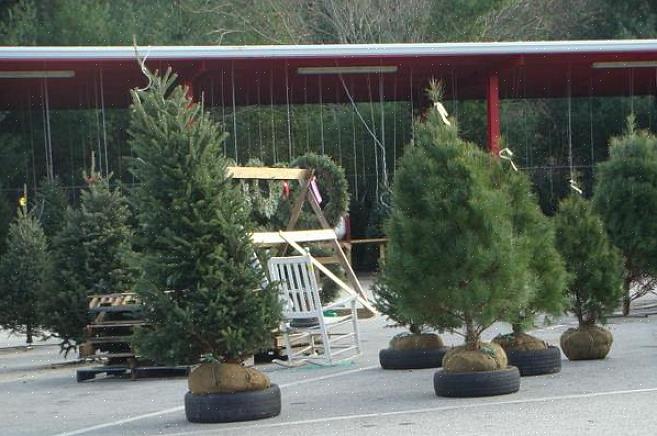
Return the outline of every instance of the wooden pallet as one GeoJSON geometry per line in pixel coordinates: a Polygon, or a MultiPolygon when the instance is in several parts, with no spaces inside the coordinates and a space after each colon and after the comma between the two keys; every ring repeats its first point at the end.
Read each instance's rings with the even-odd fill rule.
{"type": "Polygon", "coordinates": [[[190,366],[154,366],[132,367],[119,365],[117,366],[102,366],[90,368],[86,368],[78,369],[76,375],[77,382],[81,382],[94,379],[99,375],[104,374],[107,376],[128,376],[133,380],[147,378],[185,377],[189,374],[190,366]]]}
{"type": "Polygon", "coordinates": [[[108,307],[106,306],[121,306],[140,305],[141,302],[135,293],[115,293],[111,294],[105,294],[89,296],[89,310],[100,306],[108,307]]]}
{"type": "Polygon", "coordinates": [[[146,325],[143,319],[143,306],[136,293],[115,293],[102,295],[93,295],[89,297],[89,313],[92,317],[91,322],[85,327],[86,341],[80,352],[80,356],[89,359],[107,359],[112,363],[126,363],[130,360],[134,360],[135,356],[130,346],[130,342],[135,327],[146,325]]]}

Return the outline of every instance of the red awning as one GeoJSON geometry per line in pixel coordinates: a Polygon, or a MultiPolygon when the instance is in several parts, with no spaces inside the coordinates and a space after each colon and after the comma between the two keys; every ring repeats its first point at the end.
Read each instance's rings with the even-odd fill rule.
{"type": "MultiPolygon", "coordinates": [[[[588,96],[635,95],[655,93],[657,73],[657,40],[621,40],[617,41],[573,41],[551,42],[350,45],[210,47],[139,47],[139,55],[147,57],[148,68],[162,70],[171,67],[192,90],[197,99],[203,98],[207,105],[269,105],[332,102],[348,103],[350,95],[355,101],[412,100],[421,105],[425,100],[423,91],[431,78],[445,80],[447,99],[486,99],[489,74],[498,73],[501,98],[588,96]]],[[[126,107],[130,102],[129,89],[147,84],[136,62],[134,47],[0,47],[0,109],[5,110],[27,107],[41,107],[47,94],[50,108],[107,107],[126,107]]]]}

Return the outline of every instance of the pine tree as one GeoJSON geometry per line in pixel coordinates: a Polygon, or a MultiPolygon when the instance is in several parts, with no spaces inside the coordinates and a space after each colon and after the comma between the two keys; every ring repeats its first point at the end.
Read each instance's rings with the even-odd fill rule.
{"type": "Polygon", "coordinates": [[[88,295],[124,292],[130,289],[133,282],[134,271],[130,267],[133,232],[128,224],[130,214],[126,200],[119,189],[110,189],[109,179],[94,176],[87,187],[81,191],[80,209],[67,208],[64,226],[54,239],[53,246],[56,269],[56,285],[53,291],[42,300],[45,324],[53,335],[62,339],[62,348],[67,352],[81,343],[84,334],[83,330],[88,322],[88,295]]]}
{"type": "Polygon", "coordinates": [[[34,208],[45,233],[46,237],[50,240],[64,227],[65,215],[68,202],[64,191],[58,178],[51,180],[44,178],[34,198],[34,208]]]}
{"type": "Polygon", "coordinates": [[[393,208],[386,229],[389,240],[387,261],[383,273],[382,284],[398,294],[402,315],[440,330],[464,327],[467,348],[474,351],[480,347],[480,336],[484,329],[507,313],[524,305],[529,297],[527,286],[518,286],[527,280],[529,253],[525,243],[516,237],[512,223],[513,214],[508,195],[495,181],[494,168],[500,164],[478,148],[460,139],[454,126],[444,126],[437,111],[431,109],[425,121],[417,125],[414,145],[408,147],[398,167],[393,186],[393,208]]]}
{"type": "Polygon", "coordinates": [[[137,234],[140,248],[139,264],[142,274],[136,288],[145,305],[147,319],[153,328],[139,330],[134,342],[139,353],[162,363],[191,363],[208,354],[221,361],[235,362],[271,344],[271,332],[278,324],[280,313],[277,294],[272,285],[261,289],[263,271],[250,267],[254,250],[249,234],[253,228],[248,208],[238,186],[226,174],[226,164],[221,152],[221,144],[225,137],[201,106],[189,101],[183,88],[175,85],[176,76],[169,72],[162,77],[152,76],[149,89],[144,92],[134,91],[129,136],[136,157],[131,169],[138,182],[132,197],[139,225],[137,234]]]}
{"type": "Polygon", "coordinates": [[[530,292],[530,297],[526,304],[517,311],[509,312],[507,319],[512,325],[514,334],[522,333],[528,328],[533,326],[536,316],[541,313],[557,316],[562,312],[566,304],[565,291],[568,277],[563,260],[555,246],[555,232],[553,224],[542,212],[536,198],[531,189],[530,181],[525,173],[513,171],[509,168],[505,168],[499,175],[501,185],[508,193],[512,210],[512,222],[516,238],[525,245],[530,254],[529,263],[529,272],[526,283],[519,283],[518,286],[526,286],[530,292]]]}
{"type": "Polygon", "coordinates": [[[617,307],[622,291],[623,264],[621,254],[609,241],[600,217],[593,211],[590,202],[577,196],[573,195],[561,201],[555,220],[557,248],[565,260],[567,269],[571,276],[568,289],[570,311],[575,314],[581,326],[592,325],[602,320],[617,307]]]}
{"type": "Polygon", "coordinates": [[[648,132],[635,130],[634,117],[629,117],[626,135],[611,139],[609,160],[598,165],[597,180],[593,201],[595,210],[601,215],[612,243],[621,249],[625,262],[623,314],[629,313],[631,299],[642,294],[630,295],[630,287],[644,279],[657,276],[657,227],[654,220],[657,215],[657,138],[648,132]]]}
{"type": "Polygon", "coordinates": [[[32,213],[28,212],[26,208],[20,207],[16,217],[9,228],[7,250],[0,261],[0,325],[4,328],[16,333],[26,334],[27,338],[27,344],[31,344],[35,335],[39,333],[41,325],[37,308],[39,297],[48,293],[51,282],[52,265],[47,246],[46,238],[38,221],[32,213]]]}

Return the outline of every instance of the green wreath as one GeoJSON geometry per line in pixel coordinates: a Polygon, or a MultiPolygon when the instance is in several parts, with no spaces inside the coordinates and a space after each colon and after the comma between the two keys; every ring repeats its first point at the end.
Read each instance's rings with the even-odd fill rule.
{"type": "MultiPolygon", "coordinates": [[[[252,218],[260,225],[267,226],[276,213],[279,207],[283,193],[283,183],[278,180],[249,180],[245,179],[240,181],[241,189],[248,205],[251,211],[252,218]]],[[[265,165],[258,158],[252,158],[246,164],[246,166],[253,167],[261,167],[265,165]]]]}
{"type": "MultiPolygon", "coordinates": [[[[319,191],[322,198],[321,208],[329,225],[334,228],[339,224],[341,218],[347,213],[349,201],[348,184],[343,169],[328,156],[309,153],[296,158],[289,167],[313,169],[319,191]]],[[[283,198],[276,213],[275,224],[281,228],[285,228],[289,220],[292,206],[299,194],[299,190],[297,186],[295,191],[287,199],[283,198]]],[[[318,228],[318,223],[309,205],[305,205],[296,228],[318,228]]]]}

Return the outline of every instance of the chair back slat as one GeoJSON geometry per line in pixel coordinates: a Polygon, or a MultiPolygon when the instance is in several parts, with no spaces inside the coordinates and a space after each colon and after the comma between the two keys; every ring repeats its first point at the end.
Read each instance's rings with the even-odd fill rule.
{"type": "Polygon", "coordinates": [[[276,258],[269,259],[269,267],[271,279],[279,283],[280,295],[283,305],[283,314],[285,317],[292,318],[316,317],[321,311],[321,305],[319,297],[319,291],[312,264],[309,256],[294,256],[296,257],[276,258]]]}

